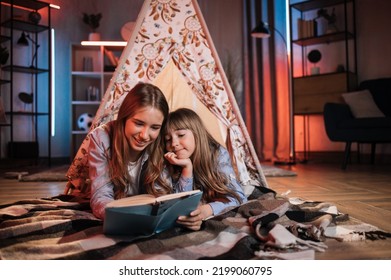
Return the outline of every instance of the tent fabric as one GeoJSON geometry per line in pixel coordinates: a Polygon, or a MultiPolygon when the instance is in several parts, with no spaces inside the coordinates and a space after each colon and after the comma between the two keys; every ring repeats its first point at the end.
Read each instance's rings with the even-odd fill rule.
{"type": "MultiPolygon", "coordinates": [[[[178,1],[146,0],[137,19],[134,30],[120,58],[118,67],[115,71],[97,112],[91,130],[100,125],[115,119],[122,101],[128,92],[139,82],[146,82],[154,84],[162,90],[166,97],[170,106],[170,110],[174,110],[179,107],[187,107],[196,111],[203,119],[208,129],[229,151],[239,180],[243,186],[268,186],[260,164],[230,86],[227,79],[196,0],[178,1]]],[[[83,193],[88,192],[88,156],[89,136],[87,135],[80,147],[67,173],[69,180],[67,188],[77,189],[83,193]]]]}

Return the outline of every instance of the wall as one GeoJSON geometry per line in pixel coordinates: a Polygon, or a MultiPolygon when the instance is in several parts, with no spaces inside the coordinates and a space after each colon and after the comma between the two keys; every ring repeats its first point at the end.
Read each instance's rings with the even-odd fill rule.
{"type": "Polygon", "coordinates": [[[391,34],[390,30],[391,22],[391,18],[390,14],[391,8],[391,1],[385,0],[357,0],[357,26],[358,48],[358,55],[359,79],[360,81],[368,79],[391,76],[391,63],[388,63],[389,59],[391,56],[391,34]]]}

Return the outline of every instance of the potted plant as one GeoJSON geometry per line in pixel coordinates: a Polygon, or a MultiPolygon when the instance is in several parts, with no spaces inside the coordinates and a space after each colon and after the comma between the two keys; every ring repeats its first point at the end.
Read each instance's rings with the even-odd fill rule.
{"type": "Polygon", "coordinates": [[[327,25],[325,33],[333,33],[338,31],[336,24],[336,18],[335,9],[334,7],[331,14],[329,14],[327,10],[323,8],[322,8],[317,11],[317,18],[322,18],[326,20],[327,21],[327,25]]]}
{"type": "Polygon", "coordinates": [[[102,17],[102,15],[101,13],[95,14],[91,14],[83,13],[83,22],[89,26],[91,30],[91,32],[89,35],[89,40],[100,40],[100,35],[97,31],[96,33],[97,28],[100,26],[100,21],[102,17]]]}

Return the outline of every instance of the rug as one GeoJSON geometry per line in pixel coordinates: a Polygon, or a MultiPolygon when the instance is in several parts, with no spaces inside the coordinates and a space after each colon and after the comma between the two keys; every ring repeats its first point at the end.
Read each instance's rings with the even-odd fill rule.
{"type": "Polygon", "coordinates": [[[64,181],[68,181],[66,174],[69,168],[69,165],[60,165],[62,166],[55,167],[44,171],[22,176],[19,180],[21,182],[47,182],[64,181]]]}
{"type": "MultiPolygon", "coordinates": [[[[69,165],[63,165],[40,172],[28,175],[24,174],[20,176],[19,181],[24,182],[43,182],[64,181],[68,181],[65,175],[69,168],[69,165]]],[[[262,165],[262,169],[264,173],[265,177],[279,177],[294,176],[298,175],[295,172],[287,170],[270,165],[262,165]]]]}
{"type": "Polygon", "coordinates": [[[287,170],[270,165],[262,164],[261,163],[262,170],[266,178],[267,177],[284,177],[293,176],[297,176],[297,173],[293,171],[287,170]]]}
{"type": "MultiPolygon", "coordinates": [[[[70,195],[63,195],[51,198],[22,200],[9,204],[0,205],[0,260],[61,259],[88,260],[109,259],[113,260],[152,259],[212,260],[259,259],[315,259],[316,254],[321,254],[328,249],[326,243],[329,239],[343,242],[356,243],[359,248],[366,248],[357,258],[362,256],[374,246],[372,241],[382,242],[391,236],[375,227],[350,218],[349,215],[340,214],[333,204],[318,202],[309,202],[302,200],[294,200],[277,197],[266,188],[256,188],[251,194],[247,203],[204,221],[201,231],[190,231],[180,227],[174,227],[147,238],[142,238],[129,242],[128,236],[109,236],[103,234],[103,222],[92,215],[88,199],[70,195]]],[[[333,249],[338,251],[339,247],[333,249]]]]}

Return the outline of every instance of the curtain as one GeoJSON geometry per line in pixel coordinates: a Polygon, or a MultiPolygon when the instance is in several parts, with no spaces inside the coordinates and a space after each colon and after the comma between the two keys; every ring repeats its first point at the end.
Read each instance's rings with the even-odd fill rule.
{"type": "Polygon", "coordinates": [[[244,54],[244,99],[245,121],[259,158],[263,161],[276,161],[290,159],[290,121],[289,84],[290,80],[289,73],[289,46],[286,39],[286,11],[285,0],[243,0],[244,38],[243,50],[244,54]],[[270,37],[263,39],[252,38],[250,32],[260,21],[267,22],[270,27],[270,37]]]}

